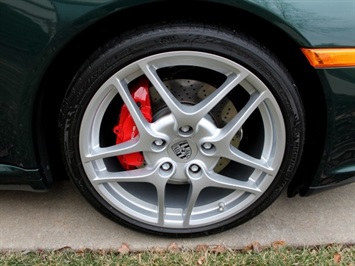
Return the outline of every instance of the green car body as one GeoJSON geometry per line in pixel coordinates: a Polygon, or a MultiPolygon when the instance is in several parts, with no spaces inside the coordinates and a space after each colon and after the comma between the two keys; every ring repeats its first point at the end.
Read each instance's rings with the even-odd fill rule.
{"type": "Polygon", "coordinates": [[[120,32],[143,22],[165,21],[189,18],[204,21],[212,20],[240,29],[258,40],[275,53],[288,69],[300,90],[306,112],[307,134],[304,153],[296,175],[288,186],[288,195],[293,196],[297,194],[306,195],[311,192],[355,181],[355,66],[322,68],[318,69],[313,68],[302,53],[300,48],[355,48],[355,0],[329,1],[269,0],[206,0],[202,1],[112,0],[0,0],[0,189],[23,189],[39,191],[49,189],[55,180],[52,176],[61,175],[61,166],[56,128],[60,103],[71,80],[80,66],[95,49],[120,32]]]}

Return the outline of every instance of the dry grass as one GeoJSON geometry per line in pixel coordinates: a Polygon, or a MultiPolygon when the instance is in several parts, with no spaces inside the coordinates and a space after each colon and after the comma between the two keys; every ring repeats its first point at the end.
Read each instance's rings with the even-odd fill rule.
{"type": "Polygon", "coordinates": [[[254,265],[313,265],[338,265],[355,266],[355,245],[329,245],[316,247],[300,248],[294,248],[286,246],[282,243],[278,243],[266,248],[262,248],[256,243],[254,243],[242,250],[234,250],[221,246],[210,247],[201,245],[197,246],[195,250],[185,250],[174,244],[165,250],[160,249],[142,252],[130,252],[128,246],[115,250],[73,250],[69,248],[53,251],[44,251],[44,250],[20,252],[0,252],[0,266],[27,265],[74,265],[125,265],[129,266],[136,265],[147,265],[151,266],[160,265],[254,265]]]}

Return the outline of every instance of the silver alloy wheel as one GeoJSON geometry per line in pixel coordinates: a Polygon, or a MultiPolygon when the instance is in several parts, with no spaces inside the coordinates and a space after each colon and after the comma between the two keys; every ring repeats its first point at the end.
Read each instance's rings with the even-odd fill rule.
{"type": "Polygon", "coordinates": [[[283,117],[277,102],[267,86],[253,73],[235,62],[219,56],[202,52],[178,51],[157,54],[137,61],[120,70],[108,79],[98,90],[87,107],[81,123],[79,141],[80,154],[85,173],[94,188],[105,201],[120,212],[133,219],[149,225],[166,228],[196,228],[214,224],[234,216],[244,210],[258,199],[265,192],[276,176],[284,156],[285,146],[285,127],[283,117]],[[187,66],[205,68],[219,73],[225,76],[225,81],[213,92],[194,105],[188,105],[179,101],[165,85],[158,73],[160,69],[177,66],[187,66]],[[102,146],[100,142],[100,129],[105,114],[110,104],[118,94],[127,107],[139,131],[139,135],[129,141],[109,146],[102,146]],[[129,83],[144,74],[163,100],[169,111],[150,123],[145,119],[129,93],[129,83]],[[250,155],[232,144],[232,140],[255,111],[259,113],[262,141],[258,145],[258,155],[250,155]],[[242,88],[249,96],[248,102],[222,127],[218,127],[209,113],[236,88],[242,88]],[[114,171],[109,169],[105,159],[135,152],[144,152],[145,165],[139,169],[114,171]],[[190,153],[187,159],[179,157],[173,149],[184,145],[188,148],[190,153]],[[222,157],[231,162],[227,167],[229,171],[216,171],[216,166],[222,157]],[[240,164],[252,170],[242,174],[237,174],[240,164]]]}

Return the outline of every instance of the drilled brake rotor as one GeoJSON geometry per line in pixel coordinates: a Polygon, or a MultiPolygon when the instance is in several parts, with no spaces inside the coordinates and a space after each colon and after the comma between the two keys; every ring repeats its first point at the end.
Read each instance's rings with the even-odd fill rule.
{"type": "MultiPolygon", "coordinates": [[[[169,89],[172,95],[180,102],[187,105],[196,105],[215,91],[217,89],[210,85],[200,81],[188,79],[176,79],[164,81],[165,86],[169,89]]],[[[226,96],[212,109],[209,115],[212,120],[218,128],[224,127],[238,112],[233,103],[226,96]]],[[[152,120],[156,120],[161,117],[170,113],[170,111],[154,87],[149,88],[151,100],[152,110],[154,115],[152,120]]],[[[225,168],[231,160],[221,157],[218,163],[214,169],[215,172],[219,172],[225,168]]],[[[242,131],[241,130],[232,138],[231,144],[238,149],[242,136],[242,131]]]]}

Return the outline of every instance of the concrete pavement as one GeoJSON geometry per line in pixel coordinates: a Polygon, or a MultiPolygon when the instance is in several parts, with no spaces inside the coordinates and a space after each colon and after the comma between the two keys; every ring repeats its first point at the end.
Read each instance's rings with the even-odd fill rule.
{"type": "Polygon", "coordinates": [[[283,241],[290,246],[306,246],[335,243],[344,244],[355,244],[355,184],[351,184],[304,198],[299,197],[289,198],[284,194],[270,207],[256,218],[234,229],[213,236],[185,239],[161,238],[133,231],[116,224],[101,215],[88,204],[69,181],[63,181],[50,191],[45,193],[38,193],[14,191],[0,191],[0,250],[59,249],[65,247],[76,249],[88,248],[93,249],[118,249],[124,243],[128,245],[132,251],[139,251],[153,248],[166,249],[170,244],[175,242],[182,248],[193,248],[201,244],[212,246],[221,245],[236,249],[243,248],[256,241],[263,246],[268,246],[277,241],[283,241]]]}

